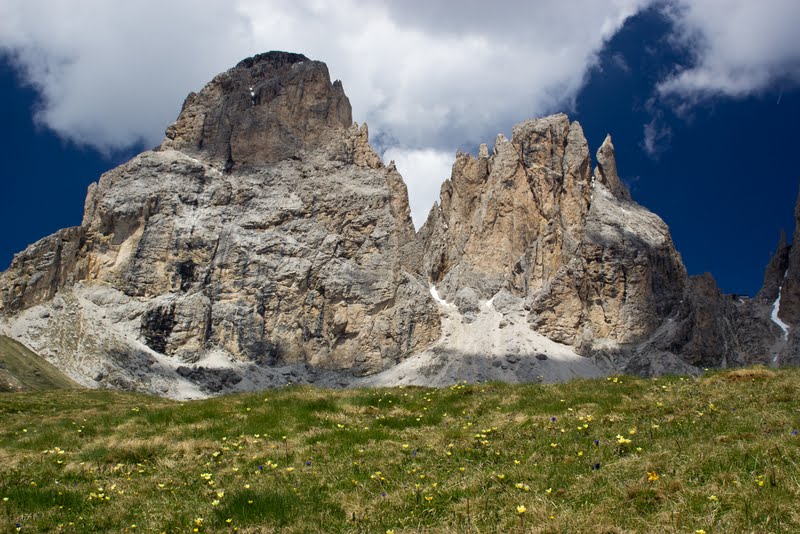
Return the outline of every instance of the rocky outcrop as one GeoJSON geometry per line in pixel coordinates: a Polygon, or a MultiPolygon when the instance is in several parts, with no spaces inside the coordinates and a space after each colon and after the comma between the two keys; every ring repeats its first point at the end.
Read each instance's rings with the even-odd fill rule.
{"type": "Polygon", "coordinates": [[[162,149],[174,149],[190,155],[210,160],[230,171],[237,166],[255,166],[298,157],[301,152],[313,149],[325,149],[331,157],[340,158],[347,157],[346,139],[338,132],[352,125],[351,107],[339,80],[332,84],[325,63],[310,60],[303,55],[283,52],[269,52],[242,61],[234,68],[217,76],[197,94],[191,93],[185,101],[178,120],[168,128],[162,149]]]}
{"type": "MultiPolygon", "coordinates": [[[[781,348],[779,327],[769,319],[769,309],[755,301],[722,295],[710,274],[689,278],[663,220],[634,202],[618,174],[613,144],[609,135],[597,151],[595,171],[591,173],[589,150],[580,125],[562,114],[524,122],[514,127],[511,141],[499,135],[492,154],[482,145],[477,158],[459,153],[450,179],[442,187],[440,200],[419,232],[425,271],[443,298],[453,300],[467,322],[474,320],[463,302],[468,287],[485,300],[505,294],[523,300],[530,328],[583,354],[602,359],[611,367],[639,374],[686,373],[704,367],[773,362],[781,348]]],[[[778,291],[774,271],[780,270],[781,281],[790,257],[784,242],[768,275],[764,298],[778,291]]]]}
{"type": "Polygon", "coordinates": [[[526,121],[513,127],[511,140],[499,135],[491,152],[482,144],[476,157],[459,152],[437,203],[417,234],[412,226],[406,186],[393,165],[385,166],[369,144],[367,126],[352,124],[350,104],[339,81],[331,83],[326,65],[297,54],[272,52],[246,59],[188,97],[162,145],[103,175],[88,191],[81,227],[65,229],[28,247],[0,277],[0,332],[22,341],[85,386],[144,390],[181,398],[306,381],[329,385],[409,383],[442,385],[465,379],[556,380],[621,371],[640,374],[693,373],[702,367],[794,361],[800,352],[800,249],[782,243],[768,269],[759,299],[723,296],[711,276],[689,277],[663,220],[634,202],[619,175],[611,137],[606,138],[593,161],[580,124],[562,114],[526,121]]]}
{"type": "Polygon", "coordinates": [[[457,155],[451,178],[442,185],[440,205],[434,207],[419,235],[424,253],[424,270],[446,298],[451,298],[461,287],[473,287],[486,299],[503,287],[516,295],[524,295],[542,288],[574,252],[578,245],[591,193],[589,152],[579,124],[571,124],[564,114],[525,122],[514,127],[512,141],[498,135],[491,157],[484,148],[477,159],[463,152],[457,155]]]}
{"type": "Polygon", "coordinates": [[[614,147],[609,133],[596,154],[597,165],[595,169],[594,176],[611,192],[613,196],[622,200],[631,201],[632,199],[630,193],[618,175],[614,153],[614,147]]]}
{"type": "Polygon", "coordinates": [[[773,362],[777,364],[800,364],[800,294],[800,249],[797,245],[800,241],[800,195],[795,206],[795,228],[792,245],[787,245],[785,233],[781,232],[778,246],[765,271],[763,286],[758,295],[758,302],[769,307],[771,324],[781,330],[781,336],[773,346],[772,353],[774,353],[773,362]]]}
{"type": "Polygon", "coordinates": [[[465,287],[475,288],[484,299],[502,290],[527,300],[531,327],[556,341],[588,349],[598,343],[630,344],[645,340],[679,304],[686,289],[687,276],[664,223],[658,217],[630,201],[630,195],[618,176],[610,136],[598,151],[598,168],[592,175],[590,152],[580,124],[562,114],[515,125],[511,141],[499,136],[491,156],[483,149],[477,159],[463,153],[458,156],[450,179],[442,187],[440,205],[435,206],[419,235],[423,247],[425,270],[444,298],[453,298],[465,287]]]}
{"type": "Polygon", "coordinates": [[[85,244],[85,236],[83,227],[74,227],[60,230],[54,234],[42,239],[15,256],[8,270],[0,275],[0,313],[24,309],[53,298],[60,288],[69,285],[82,278],[84,271],[81,250],[85,244]]]}
{"type": "MultiPolygon", "coordinates": [[[[418,264],[406,188],[395,169],[384,167],[368,143],[368,129],[351,124],[351,108],[339,82],[331,83],[325,65],[296,54],[268,53],[245,60],[188,97],[178,120],[167,131],[167,138],[158,150],[144,153],[104,175],[88,192],[82,226],[47,237],[18,255],[0,282],[0,309],[6,316],[50,301],[57,292],[71,292],[94,303],[114,297],[108,313],[136,330],[128,332],[149,351],[171,357],[180,365],[194,363],[219,350],[238,360],[265,366],[300,364],[325,370],[341,370],[358,375],[385,369],[439,338],[439,317],[426,285],[408,266],[418,264]]],[[[73,348],[58,354],[59,359],[80,358],[89,345],[78,341],[73,348]]],[[[102,339],[91,350],[102,353],[110,342],[102,339]]],[[[42,333],[42,345],[55,341],[42,333]]],[[[200,376],[183,370],[183,377],[200,376]]]]}

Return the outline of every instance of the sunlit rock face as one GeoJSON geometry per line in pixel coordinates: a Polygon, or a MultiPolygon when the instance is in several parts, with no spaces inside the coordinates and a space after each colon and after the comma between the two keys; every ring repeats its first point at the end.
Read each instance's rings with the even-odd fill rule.
{"type": "Polygon", "coordinates": [[[580,124],[560,114],[515,125],[511,141],[499,136],[490,156],[487,149],[476,158],[461,153],[454,164],[452,176],[442,187],[440,205],[434,208],[420,234],[426,271],[445,298],[452,298],[463,287],[475,288],[486,299],[502,289],[526,300],[531,327],[555,340],[574,346],[609,340],[622,345],[642,341],[678,306],[686,288],[688,277],[662,220],[630,200],[630,195],[618,176],[610,137],[597,153],[598,166],[593,174],[589,149],[580,124]]]}
{"type": "Polygon", "coordinates": [[[369,144],[367,126],[353,124],[350,104],[339,81],[331,82],[326,65],[298,54],[271,52],[246,59],[189,96],[162,144],[103,175],[88,191],[82,225],[57,232],[26,248],[0,277],[0,332],[27,344],[84,385],[149,391],[181,398],[301,382],[335,385],[408,383],[441,385],[463,379],[556,380],[621,371],[643,374],[692,373],[704,366],[794,362],[800,343],[795,331],[800,319],[800,251],[782,243],[765,276],[765,287],[755,300],[722,295],[711,276],[689,277],[663,220],[633,201],[620,176],[610,135],[592,156],[580,125],[562,114],[525,121],[513,127],[511,140],[499,135],[491,151],[483,144],[474,156],[460,152],[425,225],[414,233],[405,183],[392,164],[384,165],[369,144]]]}
{"type": "MultiPolygon", "coordinates": [[[[106,345],[112,344],[124,353],[131,338],[148,349],[186,363],[201,361],[209,352],[221,351],[234,359],[266,366],[300,363],[315,368],[365,374],[390,366],[439,337],[439,317],[425,281],[415,276],[415,240],[405,185],[396,170],[384,166],[368,144],[366,126],[352,125],[350,105],[339,81],[331,83],[325,64],[295,54],[271,53],[250,58],[215,78],[197,94],[191,93],[162,145],[105,174],[88,192],[82,226],[47,237],[18,255],[0,283],[3,313],[12,314],[51,300],[59,292],[72,292],[104,309],[112,322],[125,324],[127,336],[87,343],[57,355],[61,360],[82,359],[81,351],[91,350],[97,367],[102,369],[106,345]]],[[[57,334],[40,333],[42,351],[50,342],[60,346],[57,334]]],[[[82,337],[97,337],[91,325],[82,337]]]]}
{"type": "Polygon", "coordinates": [[[466,287],[478,292],[480,298],[489,299],[501,292],[523,300],[530,328],[585,355],[600,358],[616,368],[642,374],[695,371],[700,367],[774,361],[776,330],[763,303],[722,295],[711,275],[689,277],[663,220],[634,202],[619,176],[610,135],[596,152],[594,172],[589,148],[580,125],[561,114],[527,121],[514,126],[511,140],[499,135],[491,152],[484,144],[476,156],[458,153],[450,179],[443,184],[440,199],[417,236],[423,253],[423,269],[444,299],[456,301],[466,287]]]}

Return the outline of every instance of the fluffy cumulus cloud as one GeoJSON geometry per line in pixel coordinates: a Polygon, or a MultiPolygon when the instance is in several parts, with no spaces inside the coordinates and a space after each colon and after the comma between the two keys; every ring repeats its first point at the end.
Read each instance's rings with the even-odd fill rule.
{"type": "Polygon", "coordinates": [[[70,141],[109,152],[140,141],[152,146],[161,140],[164,128],[175,118],[184,95],[245,56],[272,49],[297,51],[327,62],[333,76],[342,80],[353,105],[355,120],[368,122],[381,152],[388,150],[408,177],[414,206],[429,207],[439,189],[445,152],[452,159],[456,147],[474,147],[528,117],[568,108],[605,40],[649,0],[605,0],[521,2],[517,5],[492,5],[477,1],[363,0],[235,0],[171,0],[50,2],[42,0],[7,0],[0,4],[0,49],[18,68],[24,81],[36,88],[41,98],[35,120],[70,141]]]}
{"type": "MultiPolygon", "coordinates": [[[[555,0],[494,4],[476,0],[445,1],[411,0],[166,0],[53,2],[45,0],[4,0],[0,5],[0,52],[18,68],[22,79],[41,95],[34,119],[67,140],[108,152],[140,142],[153,146],[160,141],[165,127],[176,117],[183,97],[244,57],[268,50],[293,50],[327,62],[333,77],[342,79],[357,121],[366,121],[380,152],[395,160],[408,182],[417,225],[438,194],[440,181],[447,177],[456,147],[471,150],[522,119],[569,108],[606,41],[618,31],[629,16],[652,4],[653,0],[555,0]]],[[[674,0],[667,11],[677,25],[676,41],[695,50],[696,63],[663,81],[660,92],[687,96],[710,90],[739,96],[782,77],[797,80],[798,51],[793,42],[795,16],[787,17],[780,11],[797,12],[800,2],[772,0],[762,3],[745,0],[674,0]]],[[[652,130],[653,147],[661,134],[652,130]]]]}
{"type": "Polygon", "coordinates": [[[674,42],[689,51],[694,59],[691,65],[677,70],[659,84],[658,89],[663,96],[676,96],[691,102],[714,96],[742,97],[759,92],[776,84],[797,85],[800,81],[800,50],[797,34],[800,23],[800,3],[796,0],[683,0],[678,4],[669,4],[665,11],[675,25],[674,42]]]}
{"type": "Polygon", "coordinates": [[[138,142],[158,144],[166,125],[174,119],[186,94],[199,87],[218,71],[225,69],[241,55],[241,47],[253,33],[248,19],[230,9],[226,0],[196,2],[192,0],[117,2],[94,0],[59,2],[28,0],[4,0],[0,5],[0,51],[19,69],[22,79],[36,89],[41,98],[34,115],[36,121],[68,140],[104,151],[123,148],[138,142]]]}
{"type": "Polygon", "coordinates": [[[327,62],[334,76],[343,79],[358,120],[368,121],[374,131],[408,146],[448,148],[492,138],[499,128],[509,130],[511,122],[569,105],[601,45],[647,0],[616,0],[572,2],[546,1],[499,7],[472,0],[458,2],[341,0],[336,2],[313,0],[211,0],[206,2],[145,0],[134,2],[91,0],[65,3],[30,0],[8,0],[0,5],[0,47],[42,96],[36,119],[67,139],[105,150],[124,147],[138,140],[157,143],[184,95],[243,57],[271,49],[298,51],[327,62]]]}

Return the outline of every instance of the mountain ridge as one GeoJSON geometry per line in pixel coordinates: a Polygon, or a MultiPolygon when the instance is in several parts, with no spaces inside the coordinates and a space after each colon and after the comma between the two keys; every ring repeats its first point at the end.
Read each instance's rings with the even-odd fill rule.
{"type": "Polygon", "coordinates": [[[571,372],[593,375],[621,371],[648,374],[697,372],[700,367],[796,361],[800,343],[792,327],[800,321],[800,251],[785,246],[786,286],[777,304],[792,333],[784,337],[765,298],[741,301],[722,295],[711,276],[689,277],[662,219],[635,203],[617,174],[613,143],[608,135],[592,159],[580,124],[561,114],[515,124],[511,140],[499,135],[491,152],[482,144],[476,157],[459,153],[424,226],[413,230],[406,186],[393,164],[384,165],[369,144],[367,125],[353,124],[351,107],[340,81],[331,82],[326,65],[299,54],[271,52],[245,59],[188,97],[161,145],[104,174],[88,191],[82,224],[44,238],[17,255],[0,278],[0,332],[24,342],[86,386],[145,390],[179,398],[307,381],[336,386],[400,379],[391,371],[413,357],[417,363],[401,379],[413,383],[458,381],[466,371],[475,379],[564,379],[571,372]]]}

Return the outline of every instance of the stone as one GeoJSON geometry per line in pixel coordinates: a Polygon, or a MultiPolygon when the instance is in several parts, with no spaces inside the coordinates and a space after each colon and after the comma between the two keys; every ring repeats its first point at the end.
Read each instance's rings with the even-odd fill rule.
{"type": "Polygon", "coordinates": [[[460,313],[465,314],[479,312],[479,295],[475,289],[468,287],[459,289],[455,296],[454,302],[460,313]]]}
{"type": "MultiPolygon", "coordinates": [[[[353,123],[350,104],[340,81],[331,82],[326,65],[299,54],[271,52],[248,58],[189,95],[161,145],[104,174],[88,189],[81,226],[58,231],[21,251],[0,278],[0,333],[21,340],[84,386],[135,389],[184,399],[309,381],[328,386],[416,384],[445,385],[464,380],[549,381],[616,372],[697,374],[703,366],[800,363],[800,247],[790,246],[783,235],[756,299],[722,294],[710,274],[689,277],[663,220],[634,201],[620,177],[610,134],[596,152],[593,173],[591,153],[581,125],[561,114],[527,120],[513,126],[511,139],[498,134],[492,150],[481,144],[477,157],[459,152],[422,229],[413,231],[406,185],[392,162],[386,167],[369,143],[369,127],[353,123]]],[[[800,239],[800,202],[794,239],[800,239]]]]}
{"type": "Polygon", "coordinates": [[[611,136],[609,133],[596,153],[597,166],[594,173],[595,179],[600,181],[615,197],[621,200],[632,201],[630,193],[618,175],[614,153],[614,147],[611,140],[611,136]]]}
{"type": "MultiPolygon", "coordinates": [[[[16,316],[36,305],[50,305],[57,293],[87,304],[68,308],[76,317],[60,316],[43,322],[84,321],[91,324],[107,313],[107,323],[125,324],[99,336],[78,330],[71,333],[33,328],[21,333],[40,349],[63,344],[60,336],[76,337],[55,360],[70,368],[91,352],[98,367],[109,349],[164,355],[175,376],[200,384],[202,389],[220,392],[237,384],[228,378],[218,380],[205,371],[182,374],[177,370],[221,352],[237,361],[263,368],[298,364],[355,375],[372,373],[394,364],[439,338],[439,317],[425,282],[416,275],[417,249],[405,185],[396,170],[385,167],[368,143],[368,127],[353,125],[349,102],[339,82],[330,83],[326,65],[297,54],[274,52],[246,59],[187,98],[178,120],[168,128],[165,141],[155,151],[145,152],[106,174],[88,190],[82,226],[57,232],[20,253],[0,279],[0,313],[16,316]]],[[[117,383],[132,387],[142,382],[130,365],[120,363],[117,383]]]]}
{"type": "Polygon", "coordinates": [[[302,151],[324,147],[333,157],[346,157],[346,139],[335,133],[352,125],[351,106],[339,81],[332,84],[325,63],[310,60],[303,55],[283,52],[269,52],[243,60],[235,67],[217,76],[198,93],[191,93],[186,99],[177,121],[168,128],[162,150],[172,149],[207,160],[229,172],[236,166],[254,166],[298,157],[302,151]]]}

